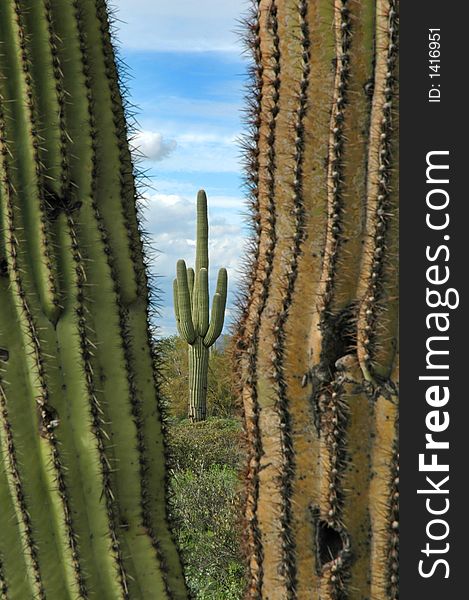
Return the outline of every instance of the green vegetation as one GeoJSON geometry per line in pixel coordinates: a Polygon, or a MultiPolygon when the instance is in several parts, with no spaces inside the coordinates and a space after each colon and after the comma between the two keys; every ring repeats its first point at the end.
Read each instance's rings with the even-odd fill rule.
{"type": "Polygon", "coordinates": [[[244,456],[243,435],[239,421],[233,418],[223,418],[211,417],[205,421],[195,424],[186,419],[178,421],[169,421],[168,434],[168,440],[171,450],[171,466],[173,470],[183,471],[187,469],[208,470],[214,467],[227,467],[235,471],[243,467],[244,456]]]}
{"type": "Polygon", "coordinates": [[[243,598],[245,583],[245,566],[241,550],[241,532],[239,518],[242,512],[242,486],[237,471],[242,465],[243,456],[240,446],[242,432],[239,424],[234,420],[213,418],[197,425],[184,421],[175,423],[169,427],[170,452],[174,454],[175,467],[171,474],[172,502],[172,514],[175,525],[175,534],[185,566],[185,578],[190,591],[197,600],[237,600],[243,598]],[[216,434],[214,447],[212,435],[216,434]]]}
{"type": "Polygon", "coordinates": [[[190,591],[197,600],[237,600],[244,597],[245,581],[245,563],[241,548],[242,485],[240,474],[245,468],[244,434],[238,418],[230,383],[230,361],[229,350],[212,348],[210,352],[207,401],[209,417],[204,421],[194,423],[186,418],[187,404],[188,360],[185,342],[176,335],[159,340],[159,352],[163,360],[164,383],[162,387],[168,419],[167,424],[171,494],[171,511],[175,529],[175,536],[183,558],[186,581],[190,591]]]}
{"type": "Polygon", "coordinates": [[[174,513],[177,526],[177,539],[186,565],[185,572],[188,587],[199,600],[237,600],[243,597],[245,572],[239,549],[239,529],[236,522],[241,510],[238,492],[239,481],[236,472],[228,467],[213,465],[206,469],[198,471],[188,469],[175,473],[172,481],[174,496],[174,513]]]}

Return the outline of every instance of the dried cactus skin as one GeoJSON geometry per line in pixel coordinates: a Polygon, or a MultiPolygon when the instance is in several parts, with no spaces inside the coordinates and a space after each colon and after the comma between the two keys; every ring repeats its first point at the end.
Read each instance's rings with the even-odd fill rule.
{"type": "Polygon", "coordinates": [[[226,268],[221,268],[218,273],[216,289],[213,297],[211,314],[209,307],[209,290],[208,271],[209,267],[208,248],[208,229],[207,198],[204,190],[199,190],[197,197],[196,252],[195,269],[187,268],[184,260],[180,259],[177,264],[177,276],[173,283],[173,300],[178,333],[188,345],[189,381],[189,418],[194,422],[205,420],[207,411],[206,404],[209,357],[209,349],[219,337],[223,329],[228,283],[226,268]]]}
{"type": "Polygon", "coordinates": [[[310,0],[262,0],[255,2],[247,22],[249,44],[254,59],[245,150],[253,235],[249,256],[250,275],[240,302],[235,358],[250,451],[248,465],[246,499],[246,541],[250,563],[249,598],[329,600],[379,598],[394,600],[398,597],[397,568],[398,537],[397,370],[397,136],[397,3],[393,0],[336,1],[310,0]]]}
{"type": "Polygon", "coordinates": [[[149,290],[136,210],[136,193],[123,104],[110,36],[106,4],[101,0],[9,0],[0,4],[0,207],[1,222],[0,329],[1,366],[0,381],[1,506],[0,591],[5,599],[44,598],[60,600],[70,598],[187,598],[180,561],[169,529],[166,500],[163,426],[159,409],[149,319],[149,290]]]}

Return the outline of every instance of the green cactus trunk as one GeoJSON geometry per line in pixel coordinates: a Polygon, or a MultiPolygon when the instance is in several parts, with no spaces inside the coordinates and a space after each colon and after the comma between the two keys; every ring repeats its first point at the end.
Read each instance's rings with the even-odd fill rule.
{"type": "Polygon", "coordinates": [[[196,422],[205,420],[207,413],[206,404],[208,377],[209,353],[209,349],[205,346],[201,337],[198,337],[192,345],[189,345],[188,351],[189,357],[189,417],[191,421],[196,422]]]}
{"type": "Polygon", "coordinates": [[[45,599],[49,600],[187,598],[180,561],[168,527],[163,429],[160,415],[149,321],[148,285],[136,211],[136,194],[124,112],[104,0],[1,0],[0,5],[0,441],[0,596],[6,600],[45,599]]]}
{"type": "Polygon", "coordinates": [[[189,419],[194,422],[205,420],[207,412],[207,392],[209,357],[209,349],[220,335],[223,327],[227,293],[227,271],[223,268],[219,270],[216,290],[213,299],[211,319],[209,315],[208,252],[208,231],[207,200],[205,192],[200,190],[197,197],[197,217],[195,270],[187,269],[184,260],[179,260],[177,266],[177,277],[174,281],[173,288],[174,305],[176,321],[179,334],[188,343],[189,381],[189,419]]]}
{"type": "Polygon", "coordinates": [[[247,138],[247,175],[253,219],[253,251],[250,256],[250,275],[239,321],[236,358],[250,451],[247,482],[246,527],[250,559],[249,598],[331,600],[398,599],[398,540],[397,285],[397,25],[397,0],[258,0],[249,21],[249,43],[254,57],[250,128],[247,138]]]}

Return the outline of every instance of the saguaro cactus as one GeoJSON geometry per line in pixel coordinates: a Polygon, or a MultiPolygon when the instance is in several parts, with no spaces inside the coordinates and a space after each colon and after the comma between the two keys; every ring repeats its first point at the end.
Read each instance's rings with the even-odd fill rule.
{"type": "Polygon", "coordinates": [[[206,416],[206,405],[209,350],[221,333],[223,328],[227,291],[227,271],[223,268],[219,269],[216,291],[213,297],[211,316],[209,316],[209,295],[208,272],[209,265],[208,252],[208,231],[207,200],[205,192],[201,189],[197,196],[197,215],[195,271],[191,268],[187,269],[184,260],[179,260],[177,264],[177,277],[173,283],[173,293],[176,321],[179,334],[188,344],[189,372],[189,418],[195,422],[205,420],[206,416]]]}
{"type": "Polygon", "coordinates": [[[246,512],[247,543],[250,554],[249,598],[289,599],[367,599],[395,600],[398,596],[397,327],[397,25],[397,0],[258,0],[248,23],[250,47],[254,57],[249,126],[246,145],[253,232],[250,271],[239,320],[236,357],[250,450],[246,512]]]}
{"type": "Polygon", "coordinates": [[[127,128],[104,0],[1,0],[0,5],[0,443],[0,596],[7,600],[46,599],[50,600],[183,598],[187,597],[179,559],[168,528],[165,493],[164,442],[158,402],[149,323],[148,286],[136,210],[133,170],[127,139],[127,128]]]}

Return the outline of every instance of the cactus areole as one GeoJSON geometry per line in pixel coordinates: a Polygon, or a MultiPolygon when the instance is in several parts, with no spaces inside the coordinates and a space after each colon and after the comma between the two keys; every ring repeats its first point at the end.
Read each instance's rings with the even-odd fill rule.
{"type": "Polygon", "coordinates": [[[188,343],[189,377],[189,418],[194,422],[205,420],[207,411],[206,404],[209,355],[209,349],[221,334],[223,327],[227,293],[227,271],[223,267],[219,270],[216,289],[212,302],[211,316],[209,315],[208,250],[208,232],[207,199],[205,192],[200,190],[197,197],[196,256],[195,269],[187,268],[183,259],[177,262],[177,275],[173,285],[174,307],[178,331],[181,337],[188,343]]]}
{"type": "Polygon", "coordinates": [[[124,111],[105,0],[0,0],[0,572],[0,597],[4,600],[67,600],[78,599],[114,600],[185,599],[187,595],[181,565],[168,526],[163,428],[160,416],[149,315],[149,291],[136,209],[136,193],[124,111]]]}

